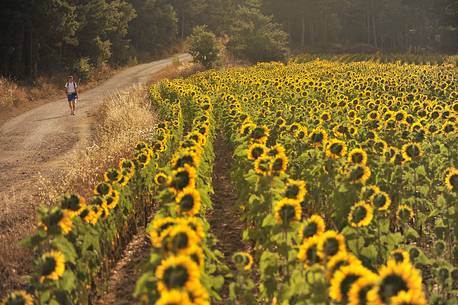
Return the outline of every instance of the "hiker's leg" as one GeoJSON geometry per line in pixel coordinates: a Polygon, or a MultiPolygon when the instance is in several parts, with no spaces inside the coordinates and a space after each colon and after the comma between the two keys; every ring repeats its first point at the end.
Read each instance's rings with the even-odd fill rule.
{"type": "Polygon", "coordinates": [[[71,112],[73,112],[72,101],[68,101],[69,109],[70,107],[71,112]]]}

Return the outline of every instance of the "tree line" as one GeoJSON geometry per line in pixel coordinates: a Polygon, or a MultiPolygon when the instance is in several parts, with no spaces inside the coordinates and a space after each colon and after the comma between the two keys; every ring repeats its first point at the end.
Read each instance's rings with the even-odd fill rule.
{"type": "Polygon", "coordinates": [[[287,42],[295,50],[346,51],[353,49],[365,51],[380,50],[398,51],[419,50],[450,52],[458,52],[458,0],[250,0],[1,0],[0,8],[0,74],[23,79],[34,79],[41,73],[56,71],[90,70],[107,63],[111,65],[122,65],[139,55],[157,52],[169,48],[172,44],[189,36],[195,26],[204,25],[217,36],[229,35],[229,49],[244,59],[251,61],[277,59],[285,56],[287,42]]]}

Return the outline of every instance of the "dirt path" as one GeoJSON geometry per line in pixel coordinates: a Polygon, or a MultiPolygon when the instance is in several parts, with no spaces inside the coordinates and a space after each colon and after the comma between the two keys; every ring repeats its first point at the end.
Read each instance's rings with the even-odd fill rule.
{"type": "MultiPolygon", "coordinates": [[[[232,162],[233,158],[226,139],[223,134],[218,134],[214,144],[216,158],[213,173],[213,180],[214,194],[212,197],[213,209],[207,216],[212,232],[218,239],[217,247],[225,256],[224,263],[230,267],[232,266],[232,255],[236,252],[246,250],[246,246],[242,240],[242,234],[244,229],[244,225],[240,218],[240,211],[237,204],[238,193],[231,181],[230,174],[232,166],[232,162]]],[[[222,295],[223,300],[218,304],[229,304],[229,292],[227,282],[223,288],[222,295]]]]}
{"type": "MultiPolygon", "coordinates": [[[[134,84],[147,82],[158,72],[172,63],[173,57],[140,65],[123,70],[99,86],[81,94],[77,106],[76,116],[70,116],[68,105],[65,99],[50,102],[18,116],[0,126],[0,244],[3,248],[0,257],[0,278],[10,280],[14,283],[19,281],[14,278],[22,267],[21,265],[5,265],[4,261],[11,261],[11,257],[23,255],[19,251],[16,243],[26,235],[35,223],[36,208],[42,203],[37,201],[32,195],[38,191],[40,177],[55,177],[64,170],[70,160],[70,152],[83,151],[86,147],[91,145],[90,141],[91,131],[95,125],[94,115],[105,96],[126,89],[134,84]]],[[[190,60],[190,56],[182,53],[179,57],[180,61],[185,62],[190,60]]],[[[9,283],[1,281],[0,286],[0,295],[3,288],[9,283]]]]}

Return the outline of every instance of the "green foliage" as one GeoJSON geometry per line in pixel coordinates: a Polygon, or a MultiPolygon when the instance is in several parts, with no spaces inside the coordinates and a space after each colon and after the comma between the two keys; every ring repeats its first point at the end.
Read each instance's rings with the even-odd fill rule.
{"type": "Polygon", "coordinates": [[[212,32],[208,31],[207,26],[198,26],[193,29],[193,33],[189,38],[189,52],[193,57],[195,62],[202,64],[206,68],[210,68],[214,65],[218,58],[219,51],[217,43],[216,36],[212,32]]]}
{"type": "Polygon", "coordinates": [[[249,6],[241,7],[236,11],[230,31],[230,39],[227,46],[228,50],[236,57],[254,63],[262,61],[286,60],[288,53],[288,35],[273,21],[273,17],[264,15],[261,12],[254,4],[249,6]]]}

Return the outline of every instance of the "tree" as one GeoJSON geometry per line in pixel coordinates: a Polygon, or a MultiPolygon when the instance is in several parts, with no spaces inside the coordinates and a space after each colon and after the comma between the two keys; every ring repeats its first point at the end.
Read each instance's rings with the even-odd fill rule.
{"type": "Polygon", "coordinates": [[[239,7],[235,14],[234,21],[230,30],[230,39],[227,46],[228,50],[236,57],[253,63],[263,61],[285,60],[288,54],[288,35],[280,27],[277,23],[273,22],[273,17],[264,15],[260,12],[258,1],[251,1],[245,6],[239,7]]]}
{"type": "Polygon", "coordinates": [[[177,30],[177,19],[175,10],[166,0],[130,0],[137,13],[137,17],[129,24],[129,36],[132,40],[133,46],[137,51],[148,52],[156,50],[160,50],[167,47],[176,40],[177,30]]]}
{"type": "Polygon", "coordinates": [[[189,43],[190,45],[189,52],[193,57],[195,61],[203,65],[207,69],[212,67],[218,58],[219,50],[217,44],[216,36],[212,32],[208,31],[207,26],[196,26],[193,30],[192,34],[189,38],[189,43]]]}

